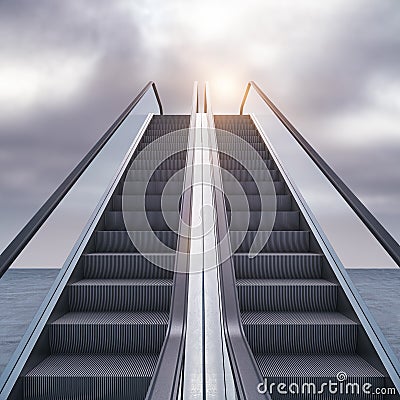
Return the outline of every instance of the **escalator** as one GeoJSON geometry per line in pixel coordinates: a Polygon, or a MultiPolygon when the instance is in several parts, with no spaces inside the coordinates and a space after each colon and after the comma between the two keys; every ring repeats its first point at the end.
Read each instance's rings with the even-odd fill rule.
{"type": "MultiPolygon", "coordinates": [[[[142,170],[127,170],[123,175],[84,251],[49,318],[23,370],[10,398],[33,399],[89,399],[102,398],[125,399],[144,399],[156,367],[168,327],[172,293],[174,282],[174,254],[159,253],[156,242],[145,236],[152,234],[143,230],[141,222],[140,199],[144,194],[139,192],[138,176],[146,176],[146,169],[161,153],[152,151],[147,153],[135,166],[142,165],[142,170]],[[147,257],[141,254],[129,238],[123,218],[131,218],[139,236],[144,236],[147,257]]],[[[161,212],[161,197],[165,184],[173,174],[185,167],[186,151],[174,152],[174,147],[186,147],[189,116],[153,116],[133,156],[133,160],[153,141],[170,132],[180,131],[179,139],[164,143],[174,154],[161,162],[155,171],[150,171],[151,178],[147,185],[145,201],[147,219],[151,221],[154,234],[172,250],[176,248],[179,214],[175,215],[174,233],[163,220],[161,212]],[[180,146],[175,143],[180,140],[180,146]]],[[[182,174],[175,179],[175,195],[168,202],[175,207],[179,202],[182,191],[182,174]]]]}
{"type": "MultiPolygon", "coordinates": [[[[248,228],[241,243],[237,243],[240,231],[243,227],[236,225],[230,226],[231,247],[237,248],[233,256],[237,293],[243,327],[248,343],[262,375],[272,386],[280,383],[301,385],[308,382],[318,385],[331,379],[335,381],[343,371],[348,381],[371,385],[378,388],[390,385],[386,372],[345,295],[279,171],[250,116],[215,116],[215,124],[220,155],[220,166],[240,182],[241,188],[234,187],[228,175],[223,174],[223,185],[227,199],[226,204],[229,221],[231,205],[243,190],[250,205],[250,214],[248,228]],[[263,231],[262,214],[271,211],[261,208],[260,196],[272,195],[276,193],[276,217],[272,232],[263,231]],[[241,158],[236,160],[229,156],[232,146],[238,146],[244,139],[252,148],[240,152],[241,158]],[[254,257],[249,257],[250,246],[257,234],[264,243],[259,254],[254,257]],[[263,171],[247,171],[243,164],[251,165],[259,155],[264,160],[263,171]],[[271,177],[273,186],[261,181],[257,187],[254,176],[263,177],[271,177]]],[[[329,398],[329,394],[305,395],[280,394],[275,392],[270,393],[273,399],[329,398]]],[[[385,398],[379,395],[347,395],[345,399],[385,398]]]]}
{"type": "Polygon", "coordinates": [[[146,115],[131,142],[132,111],[152,87],[162,114],[162,106],[155,85],[151,80],[0,256],[0,277],[10,266],[117,130],[128,138],[123,146],[125,157],[68,257],[53,286],[36,315],[0,380],[0,400],[101,399],[131,400],[222,399],[258,400],[265,399],[398,399],[398,395],[313,393],[329,381],[369,385],[373,388],[399,387],[398,368],[387,347],[336,262],[262,128],[254,116],[233,115],[213,116],[208,84],[204,95],[204,112],[200,112],[197,81],[194,85],[191,115],[146,115]],[[277,389],[283,384],[312,391],[303,393],[283,393],[277,389]]]}

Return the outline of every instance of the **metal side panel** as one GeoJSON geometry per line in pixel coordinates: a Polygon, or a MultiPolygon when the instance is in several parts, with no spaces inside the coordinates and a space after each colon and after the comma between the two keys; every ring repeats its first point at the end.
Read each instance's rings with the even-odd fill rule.
{"type": "Polygon", "coordinates": [[[400,393],[400,364],[387,341],[373,317],[364,301],[352,282],[346,270],[322,229],[313,213],[307,204],[300,191],[286,170],[278,155],[260,123],[254,114],[250,114],[251,119],[257,128],[262,138],[278,168],[282,176],[318,243],[346,296],[379,357],[395,387],[400,393]]]}
{"type": "Polygon", "coordinates": [[[92,214],[89,220],[67,258],[57,278],[29,326],[10,361],[3,373],[0,380],[0,400],[7,399],[14,387],[51,314],[67,284],[79,260],[110,200],[140,141],[150,122],[153,117],[152,113],[147,116],[136,137],[126,154],[117,171],[92,214]]]}

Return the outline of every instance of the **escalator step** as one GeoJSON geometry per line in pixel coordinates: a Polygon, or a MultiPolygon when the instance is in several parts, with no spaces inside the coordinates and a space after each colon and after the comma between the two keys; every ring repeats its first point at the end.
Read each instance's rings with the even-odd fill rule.
{"type": "Polygon", "coordinates": [[[140,181],[144,180],[159,181],[163,182],[170,181],[179,181],[177,182],[183,181],[184,176],[183,172],[185,171],[183,169],[179,170],[182,172],[177,173],[177,170],[169,169],[157,169],[156,170],[152,169],[130,170],[128,171],[126,176],[125,181],[140,181]]]}
{"type": "Polygon", "coordinates": [[[228,211],[231,209],[235,211],[247,210],[258,211],[260,210],[262,205],[263,211],[271,211],[275,210],[280,211],[290,211],[292,207],[290,195],[234,195],[230,194],[227,198],[226,206],[228,211]]]}
{"type": "Polygon", "coordinates": [[[140,160],[135,160],[135,165],[134,163],[135,168],[140,169],[154,169],[154,165],[156,164],[157,168],[157,169],[164,170],[179,170],[184,168],[186,163],[186,159],[168,159],[163,161],[158,159],[156,163],[152,160],[148,160],[138,159],[140,160]]]}
{"type": "Polygon", "coordinates": [[[76,312],[66,314],[49,325],[49,340],[52,353],[143,353],[160,353],[166,332],[168,323],[168,312],[100,312],[82,313],[76,312]]]}
{"type": "Polygon", "coordinates": [[[25,399],[111,399],[119,400],[144,399],[158,359],[158,354],[106,354],[86,354],[64,355],[52,355],[44,360],[25,376],[23,382],[25,399]]]}
{"type": "Polygon", "coordinates": [[[158,181],[141,181],[139,185],[137,181],[133,182],[128,180],[123,186],[123,191],[124,195],[142,195],[146,194],[155,195],[162,195],[165,188],[169,191],[165,193],[171,195],[173,194],[182,193],[183,182],[176,181],[168,182],[168,187],[166,187],[166,182],[158,181]],[[145,193],[143,193],[143,188],[145,188],[145,193]]]}
{"type": "Polygon", "coordinates": [[[294,312],[246,312],[242,314],[242,320],[245,333],[250,346],[254,353],[285,353],[290,354],[307,353],[311,354],[316,353],[352,353],[356,352],[358,324],[343,315],[338,313],[294,312]]]}
{"type": "Polygon", "coordinates": [[[239,303],[242,311],[336,311],[338,288],[338,284],[321,279],[240,279],[235,283],[237,284],[239,303]]]}
{"type": "MultiPolygon", "coordinates": [[[[249,130],[244,133],[243,130],[240,136],[234,133],[233,133],[241,139],[238,140],[242,139],[246,141],[251,145],[256,144],[262,144],[265,148],[265,145],[260,137],[260,136],[256,130],[249,130]]],[[[228,131],[222,132],[222,131],[217,133],[217,138],[219,147],[223,146],[226,143],[231,143],[233,139],[232,140],[232,132],[226,132],[228,131]]]]}
{"type": "Polygon", "coordinates": [[[239,253],[247,253],[249,252],[254,241],[259,244],[263,252],[271,252],[275,253],[277,252],[292,253],[305,252],[309,251],[310,243],[310,231],[256,231],[258,232],[253,231],[245,232],[244,240],[241,240],[244,232],[238,231],[230,231],[230,238],[232,246],[239,253]]]}
{"type": "Polygon", "coordinates": [[[177,209],[176,211],[150,211],[146,212],[140,211],[124,211],[123,213],[120,211],[110,211],[105,213],[105,229],[114,231],[119,230],[126,230],[127,227],[130,230],[145,231],[151,229],[157,231],[165,231],[172,230],[176,232],[178,231],[180,217],[177,209]]]}
{"type": "Polygon", "coordinates": [[[172,289],[172,280],[166,279],[140,279],[135,280],[121,279],[84,279],[68,285],[69,305],[71,311],[165,311],[169,310],[170,300],[172,289]]]}
{"type": "Polygon", "coordinates": [[[146,195],[145,197],[142,195],[117,195],[113,196],[112,203],[112,207],[114,211],[121,211],[123,206],[125,211],[140,211],[144,208],[148,211],[161,211],[161,207],[163,211],[174,211],[179,209],[179,203],[181,199],[180,193],[175,195],[163,195],[161,200],[161,197],[157,195],[146,195]],[[143,201],[145,203],[143,208],[143,201]]]}
{"type": "Polygon", "coordinates": [[[247,181],[251,181],[256,180],[257,182],[273,180],[274,181],[278,181],[280,178],[279,172],[274,169],[268,170],[266,167],[265,170],[260,170],[260,169],[252,171],[248,171],[243,169],[234,169],[222,174],[223,181],[237,180],[241,182],[247,181]]]}
{"type": "MultiPolygon", "coordinates": [[[[152,160],[152,162],[153,166],[155,162],[162,163],[166,158],[170,154],[166,151],[160,150],[155,150],[144,152],[138,151],[140,150],[135,150],[134,156],[138,156],[140,153],[140,160],[152,160]]],[[[172,159],[177,160],[186,160],[186,152],[184,151],[174,153],[171,157],[172,159]]],[[[136,162],[135,160],[135,164],[136,166],[136,162]]]]}
{"type": "Polygon", "coordinates": [[[260,254],[255,257],[251,258],[243,254],[237,254],[233,256],[234,262],[236,278],[241,279],[246,278],[255,279],[259,278],[264,279],[315,279],[321,277],[323,255],[319,254],[306,253],[290,254],[260,254]]]}
{"type": "MultiPolygon", "coordinates": [[[[134,232],[130,233],[135,236],[135,244],[140,243],[140,251],[147,253],[166,253],[169,248],[171,252],[176,248],[177,236],[173,231],[160,231],[148,232],[144,231],[142,232],[134,232]]],[[[132,242],[130,237],[126,231],[97,231],[95,234],[95,244],[97,252],[110,252],[125,253],[138,252],[138,250],[132,242]]]]}
{"type": "Polygon", "coordinates": [[[172,279],[174,265],[175,263],[175,255],[161,254],[149,254],[145,257],[140,254],[134,254],[96,253],[84,255],[82,260],[84,277],[88,279],[142,279],[146,278],[155,279],[172,279]]]}
{"type": "Polygon", "coordinates": [[[241,158],[240,159],[241,164],[242,162],[246,163],[250,161],[257,162],[260,164],[263,159],[265,159],[263,160],[269,159],[269,155],[268,151],[264,150],[254,151],[250,149],[251,150],[245,150],[241,151],[235,149],[235,146],[232,146],[232,150],[227,149],[226,148],[225,153],[223,149],[222,150],[219,154],[219,159],[222,160],[226,159],[228,160],[232,159],[232,156],[235,160],[237,152],[235,151],[240,151],[241,158]]]}
{"type": "MultiPolygon", "coordinates": [[[[186,147],[187,143],[187,135],[183,135],[179,133],[180,134],[172,135],[167,135],[167,137],[163,138],[164,143],[174,143],[178,146],[180,147],[182,146],[186,147]]],[[[150,143],[164,135],[160,135],[160,132],[162,133],[162,131],[157,131],[151,130],[152,131],[147,131],[145,135],[142,138],[141,142],[146,143],[150,143]]]]}
{"type": "Polygon", "coordinates": [[[224,185],[224,190],[228,197],[232,194],[238,195],[243,194],[243,190],[247,194],[264,194],[270,195],[274,194],[281,195],[285,194],[285,185],[283,181],[275,181],[273,182],[269,181],[265,181],[260,184],[253,182],[246,181],[242,182],[241,181],[239,186],[237,183],[238,182],[226,181],[222,184],[224,185]]]}
{"type": "MultiPolygon", "coordinates": [[[[186,145],[186,141],[177,142],[173,142],[166,140],[168,138],[164,138],[158,137],[160,138],[155,138],[155,140],[151,142],[151,151],[162,151],[164,152],[164,159],[166,155],[174,154],[180,151],[185,151],[187,147],[186,145]]],[[[139,152],[145,149],[150,143],[141,142],[135,150],[135,152],[139,152]]],[[[163,158],[159,158],[162,160],[163,158]]]]}
{"type": "Polygon", "coordinates": [[[275,212],[263,211],[264,212],[256,211],[236,211],[232,214],[228,210],[227,215],[228,215],[229,227],[231,231],[243,230],[244,227],[251,231],[262,230],[268,230],[272,228],[275,230],[284,231],[300,230],[300,213],[297,211],[279,211],[275,212]]]}
{"type": "Polygon", "coordinates": [[[224,158],[220,158],[220,167],[229,171],[229,170],[236,169],[242,169],[245,167],[250,170],[255,170],[259,169],[264,170],[265,166],[269,169],[276,169],[275,163],[272,159],[264,160],[264,165],[261,164],[259,160],[248,160],[242,163],[237,160],[235,160],[231,158],[228,159],[224,158]]]}

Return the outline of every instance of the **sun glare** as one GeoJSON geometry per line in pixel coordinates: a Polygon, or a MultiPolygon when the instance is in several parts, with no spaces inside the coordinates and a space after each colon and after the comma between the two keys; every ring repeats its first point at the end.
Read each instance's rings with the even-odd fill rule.
{"type": "Polygon", "coordinates": [[[209,80],[210,86],[213,102],[213,109],[218,112],[222,112],[222,111],[230,113],[236,111],[236,103],[238,98],[240,98],[240,94],[243,88],[243,82],[241,78],[226,74],[226,75],[217,76],[209,80]]]}
{"type": "Polygon", "coordinates": [[[225,96],[230,96],[234,94],[235,90],[235,86],[236,84],[234,80],[230,77],[220,77],[214,81],[213,82],[214,91],[215,91],[224,95],[225,96]]]}

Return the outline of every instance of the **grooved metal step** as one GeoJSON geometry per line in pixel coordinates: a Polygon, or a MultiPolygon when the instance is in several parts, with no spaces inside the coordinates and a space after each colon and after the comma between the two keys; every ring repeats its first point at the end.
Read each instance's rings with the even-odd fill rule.
{"type": "Polygon", "coordinates": [[[158,359],[158,354],[79,354],[75,355],[63,354],[49,356],[31,371],[24,376],[23,387],[25,399],[114,399],[118,400],[139,399],[144,399],[158,359]]]}
{"type": "Polygon", "coordinates": [[[147,278],[152,279],[172,279],[175,260],[175,255],[171,254],[147,254],[146,257],[141,254],[119,253],[93,253],[84,255],[82,259],[84,277],[88,279],[143,279],[147,278]]]}
{"type": "MultiPolygon", "coordinates": [[[[186,161],[185,159],[168,159],[161,162],[163,163],[156,164],[157,166],[157,170],[175,170],[177,171],[185,167],[186,161]]],[[[135,167],[138,169],[146,169],[144,170],[154,169],[155,164],[153,160],[149,160],[139,159],[135,161],[135,167]]]]}
{"type": "MultiPolygon", "coordinates": [[[[239,137],[236,133],[232,132],[222,131],[218,133],[218,144],[222,144],[227,142],[231,142],[233,140],[239,140],[236,138],[232,139],[232,134],[239,137]]],[[[246,133],[245,140],[249,142],[250,143],[263,143],[260,138],[259,133],[255,130],[248,130],[250,131],[246,131],[246,133]]],[[[242,135],[241,140],[243,137],[243,132],[242,130],[242,135]]]]}
{"type": "Polygon", "coordinates": [[[248,253],[250,250],[253,242],[257,243],[262,247],[262,252],[294,253],[305,252],[309,251],[310,243],[310,231],[257,231],[259,232],[252,231],[244,232],[245,235],[242,241],[243,231],[229,231],[232,248],[236,249],[236,253],[248,253]]]}
{"type": "Polygon", "coordinates": [[[338,288],[338,284],[321,279],[238,279],[237,286],[239,303],[242,311],[333,311],[336,309],[338,288]]]}
{"type": "Polygon", "coordinates": [[[311,354],[318,353],[355,353],[357,342],[357,334],[358,324],[346,317],[342,314],[334,312],[330,313],[324,312],[244,312],[242,315],[243,326],[249,343],[254,353],[283,353],[290,354],[307,353],[311,354]]]}
{"type": "Polygon", "coordinates": [[[248,181],[252,181],[254,180],[258,182],[264,181],[268,181],[271,179],[274,181],[280,181],[280,176],[278,171],[274,169],[268,170],[266,167],[265,170],[260,169],[252,171],[247,171],[243,169],[235,169],[223,172],[223,177],[225,181],[235,180],[235,179],[241,182],[248,181]]]}
{"type": "Polygon", "coordinates": [[[129,170],[126,175],[125,180],[126,181],[148,180],[151,179],[151,181],[161,181],[165,182],[170,180],[171,181],[183,181],[184,173],[183,169],[179,170],[173,169],[161,169],[157,168],[156,170],[152,169],[129,170]]]}
{"type": "MultiPolygon", "coordinates": [[[[152,195],[161,195],[166,187],[166,182],[160,181],[143,181],[138,184],[137,179],[135,182],[127,181],[123,186],[123,195],[143,195],[147,194],[152,195]],[[142,194],[142,187],[146,188],[146,192],[142,194]]],[[[173,182],[168,182],[168,187],[167,185],[168,190],[167,194],[182,193],[182,189],[183,183],[181,182],[171,181],[173,182]]]]}
{"type": "Polygon", "coordinates": [[[152,229],[156,231],[167,231],[169,230],[178,231],[180,217],[177,209],[176,211],[150,211],[146,212],[140,211],[124,211],[123,213],[120,211],[108,211],[105,215],[105,228],[111,230],[126,230],[126,223],[128,228],[139,231],[152,229]]]}
{"type": "MultiPolygon", "coordinates": [[[[156,231],[152,232],[142,231],[138,231],[130,233],[135,237],[135,244],[140,243],[140,248],[143,253],[166,253],[166,250],[163,244],[173,251],[176,247],[177,239],[177,234],[171,231],[156,231]]],[[[132,253],[138,252],[138,250],[132,242],[130,237],[126,231],[97,231],[95,234],[95,240],[96,252],[132,253]]]]}
{"type": "Polygon", "coordinates": [[[220,149],[220,158],[228,158],[232,157],[235,153],[239,151],[243,155],[240,160],[256,160],[265,159],[269,158],[269,152],[265,150],[257,150],[249,149],[250,145],[245,148],[239,144],[235,143],[230,144],[232,145],[227,145],[220,149]],[[242,147],[242,149],[239,148],[242,147]]]}
{"type": "Polygon", "coordinates": [[[243,169],[245,164],[247,169],[254,170],[265,170],[265,166],[266,167],[269,169],[275,169],[276,167],[273,160],[271,159],[263,160],[266,166],[262,165],[258,159],[257,161],[253,160],[248,160],[242,164],[237,160],[230,158],[223,157],[221,158],[220,159],[220,166],[228,171],[234,169],[243,169]]]}
{"type": "Polygon", "coordinates": [[[251,231],[273,229],[282,231],[286,230],[291,231],[300,229],[300,215],[299,211],[278,211],[274,212],[264,211],[255,211],[251,210],[247,211],[238,211],[234,210],[234,214],[227,210],[228,221],[230,230],[234,231],[237,230],[243,230],[243,227],[247,227],[251,231]]]}
{"type": "Polygon", "coordinates": [[[150,311],[161,310],[165,311],[169,310],[172,287],[172,280],[168,279],[85,279],[68,285],[69,305],[71,311],[150,311]]]}
{"type": "MultiPolygon", "coordinates": [[[[155,139],[152,143],[151,147],[151,151],[164,151],[165,155],[177,152],[185,146],[182,142],[180,144],[176,142],[172,142],[167,140],[162,139],[157,141],[160,138],[155,138],[155,139]]],[[[137,150],[138,152],[145,149],[150,143],[146,143],[142,142],[138,145],[137,150]]]]}
{"type": "Polygon", "coordinates": [[[261,151],[268,152],[264,143],[259,140],[258,141],[254,140],[251,144],[250,149],[247,142],[243,143],[244,142],[238,138],[240,137],[230,135],[230,136],[225,135],[224,140],[217,142],[219,143],[218,148],[220,151],[229,150],[238,150],[242,152],[256,150],[261,151]]]}
{"type": "Polygon", "coordinates": [[[276,194],[281,195],[285,194],[285,186],[283,181],[266,181],[259,185],[254,182],[245,181],[240,183],[239,186],[237,182],[225,181],[224,184],[224,190],[227,195],[236,194],[236,195],[244,193],[243,191],[247,194],[260,194],[267,195],[276,194]]]}
{"type": "Polygon", "coordinates": [[[251,258],[246,254],[236,254],[233,256],[236,278],[241,279],[246,278],[255,279],[259,278],[263,279],[315,279],[321,277],[323,255],[319,254],[305,253],[296,253],[292,254],[278,253],[270,253],[268,254],[259,254],[255,257],[251,258]]]}
{"type": "Polygon", "coordinates": [[[73,312],[66,314],[49,325],[49,340],[52,353],[151,353],[160,353],[165,336],[168,323],[168,312],[90,312],[73,312]]]}
{"type": "Polygon", "coordinates": [[[227,200],[227,211],[233,210],[236,211],[248,210],[257,211],[261,210],[261,205],[263,211],[291,211],[292,204],[291,203],[291,199],[289,195],[252,195],[248,194],[244,196],[242,195],[238,195],[230,194],[227,200]]]}
{"type": "MultiPolygon", "coordinates": [[[[174,143],[177,145],[186,145],[187,141],[187,136],[185,135],[179,135],[181,136],[175,135],[167,135],[169,136],[163,138],[164,143],[174,143]]],[[[146,143],[150,143],[156,140],[161,137],[160,136],[159,131],[148,131],[144,137],[143,137],[141,142],[146,143]]]]}
{"type": "Polygon", "coordinates": [[[180,209],[181,194],[172,195],[168,195],[164,194],[162,198],[158,195],[146,195],[144,198],[143,195],[117,195],[113,196],[112,206],[114,211],[121,211],[123,206],[124,211],[134,211],[143,210],[143,203],[146,210],[149,211],[161,211],[161,209],[164,211],[175,211],[180,209]]]}
{"type": "MultiPolygon", "coordinates": [[[[155,150],[144,152],[141,153],[139,150],[133,155],[137,157],[140,153],[140,157],[141,160],[152,160],[153,165],[157,162],[161,163],[170,154],[166,151],[160,150],[155,150]]],[[[172,159],[181,160],[186,160],[186,152],[184,151],[174,153],[171,157],[172,159]]],[[[136,166],[136,160],[135,162],[135,168],[136,166]]]]}

